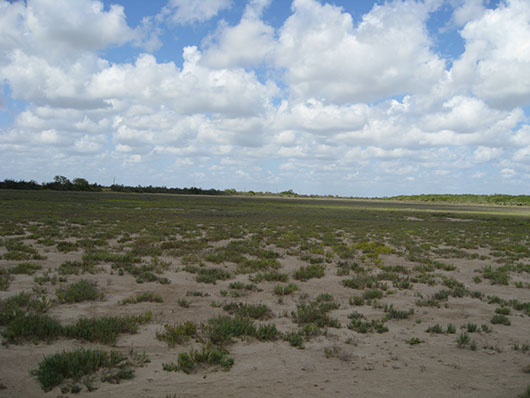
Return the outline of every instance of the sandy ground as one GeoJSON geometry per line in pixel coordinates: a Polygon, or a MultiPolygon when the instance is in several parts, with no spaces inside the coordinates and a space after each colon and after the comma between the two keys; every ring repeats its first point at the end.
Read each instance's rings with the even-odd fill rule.
{"type": "MultiPolygon", "coordinates": [[[[218,281],[216,285],[197,283],[193,274],[182,271],[182,266],[175,258],[161,258],[173,263],[164,275],[172,281],[168,286],[155,283],[137,284],[131,275],[109,274],[110,266],[103,265],[107,272],[68,277],[68,283],[86,279],[96,282],[105,295],[102,301],[55,305],[48,314],[65,323],[87,316],[138,314],[151,310],[154,318],[134,335],[121,335],[114,347],[82,343],[74,340],[59,340],[52,343],[0,346],[0,397],[75,396],[71,394],[61,394],[59,388],[44,394],[37,382],[29,373],[45,355],[82,346],[101,349],[146,352],[152,362],[136,370],[136,378],[118,384],[98,383],[98,389],[90,393],[83,389],[79,396],[102,397],[322,397],[326,396],[349,397],[516,397],[524,392],[530,381],[530,374],[522,371],[530,365],[530,352],[524,353],[513,349],[514,344],[530,344],[530,318],[517,310],[511,313],[512,326],[493,325],[489,322],[497,307],[479,299],[450,297],[448,308],[416,307],[415,303],[420,293],[425,297],[442,289],[440,285],[432,287],[419,283],[411,290],[401,290],[380,300],[381,304],[393,304],[400,309],[415,308],[415,314],[408,319],[387,321],[390,332],[362,334],[345,328],[349,321],[347,317],[353,310],[363,313],[368,319],[381,318],[384,311],[367,306],[353,307],[347,302],[350,296],[362,293],[342,286],[334,264],[328,264],[325,278],[296,283],[302,288],[292,296],[286,296],[282,305],[273,293],[275,282],[260,282],[261,290],[236,299],[222,296],[219,292],[237,279],[248,284],[248,275],[238,275],[229,281],[218,281]],[[194,341],[172,349],[154,337],[165,323],[189,321],[204,322],[210,317],[224,313],[222,309],[210,306],[212,301],[229,302],[266,303],[275,315],[269,322],[274,322],[281,331],[298,329],[289,316],[304,293],[313,298],[320,293],[331,293],[341,307],[330,314],[342,323],[341,329],[329,328],[327,336],[316,337],[307,342],[303,350],[292,347],[285,341],[261,342],[254,340],[238,340],[228,349],[236,362],[229,372],[202,369],[192,375],[162,371],[162,363],[176,360],[177,354],[199,345],[194,341]],[[470,322],[489,325],[494,332],[470,334],[478,347],[476,351],[458,347],[456,341],[461,326],[470,322]],[[120,300],[144,291],[154,291],[163,297],[164,303],[144,303],[120,305],[120,300]],[[424,330],[438,322],[445,327],[450,322],[459,328],[456,334],[431,335],[424,330]],[[189,290],[199,290],[210,295],[206,297],[185,297],[189,290]],[[188,309],[177,305],[177,298],[185,298],[192,302],[188,309]],[[406,341],[415,336],[423,340],[421,344],[411,345],[406,341]]],[[[530,289],[492,285],[487,280],[478,285],[473,282],[474,270],[485,265],[488,261],[452,259],[445,261],[458,266],[456,271],[439,273],[454,277],[472,290],[480,290],[486,295],[497,295],[505,299],[530,300],[530,289]]],[[[28,241],[48,258],[38,262],[46,269],[53,269],[66,260],[81,259],[82,251],[64,254],[28,241]]],[[[33,276],[16,275],[8,290],[0,293],[0,298],[4,299],[21,291],[30,291],[34,285],[33,276]]],[[[291,274],[305,262],[283,253],[281,271],[291,274]]],[[[412,267],[412,263],[393,255],[382,256],[385,264],[412,267]]],[[[1,267],[16,265],[17,261],[0,260],[1,267]]],[[[52,298],[56,288],[48,283],[44,285],[52,298]]],[[[529,283],[528,275],[516,275],[514,279],[529,283]]]]}

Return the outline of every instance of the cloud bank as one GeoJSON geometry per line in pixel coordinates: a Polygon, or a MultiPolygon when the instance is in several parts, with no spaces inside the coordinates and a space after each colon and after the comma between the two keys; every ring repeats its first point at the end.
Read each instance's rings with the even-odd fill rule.
{"type": "Polygon", "coordinates": [[[239,7],[228,0],[192,1],[170,0],[156,17],[145,16],[142,25],[128,26],[127,9],[119,5],[106,6],[94,0],[29,0],[25,2],[0,2],[0,81],[4,84],[0,123],[0,149],[4,155],[0,171],[4,177],[49,180],[55,175],[81,176],[100,183],[110,183],[115,176],[121,183],[246,189],[278,191],[291,188],[298,192],[364,196],[430,192],[530,193],[530,127],[528,123],[530,97],[530,3],[523,0],[502,1],[493,9],[480,2],[391,1],[374,7],[356,20],[346,9],[315,0],[292,0],[289,16],[277,27],[264,17],[271,1],[250,0],[234,20],[220,19],[219,13],[239,7]],[[184,46],[172,61],[158,58],[155,48],[166,45],[160,32],[173,30],[175,25],[192,26],[214,20],[216,27],[193,45],[184,46]],[[449,60],[436,51],[434,43],[443,32],[431,30],[430,23],[443,7],[452,11],[445,27],[463,40],[463,51],[449,60]],[[114,63],[104,55],[126,46],[137,49],[134,58],[114,63]]]}

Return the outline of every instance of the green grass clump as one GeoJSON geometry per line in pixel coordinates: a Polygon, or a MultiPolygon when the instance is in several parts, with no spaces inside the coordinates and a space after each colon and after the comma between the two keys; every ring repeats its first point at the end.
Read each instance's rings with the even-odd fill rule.
{"type": "Polygon", "coordinates": [[[29,313],[27,314],[20,314],[18,315],[8,323],[6,329],[1,334],[5,343],[18,343],[24,340],[29,340],[36,343],[39,341],[45,341],[50,342],[62,336],[64,332],[62,325],[56,320],[44,314],[29,313]]]}
{"type": "Polygon", "coordinates": [[[8,289],[12,280],[15,279],[11,275],[2,269],[0,269],[0,291],[4,291],[8,289]]]}
{"type": "Polygon", "coordinates": [[[23,274],[32,275],[37,271],[43,268],[39,265],[34,263],[26,262],[22,262],[24,263],[20,263],[13,267],[9,268],[8,273],[13,274],[23,274]]]}
{"type": "Polygon", "coordinates": [[[292,294],[299,289],[297,285],[294,283],[290,283],[290,284],[282,286],[283,285],[276,285],[274,288],[274,294],[281,296],[287,295],[291,295],[292,294]]]}
{"type": "Polygon", "coordinates": [[[405,319],[409,318],[409,316],[414,314],[414,309],[409,309],[408,311],[402,310],[398,310],[394,308],[393,304],[389,305],[391,306],[385,305],[384,311],[388,314],[386,314],[386,319],[405,319]]]}
{"type": "Polygon", "coordinates": [[[139,316],[128,316],[124,317],[116,316],[106,316],[99,318],[82,318],[73,324],[64,327],[64,333],[65,337],[92,342],[99,342],[105,344],[115,344],[118,335],[122,333],[136,333],[139,325],[148,322],[152,316],[151,311],[139,316]]]}
{"type": "Polygon", "coordinates": [[[496,314],[506,315],[510,315],[511,313],[511,309],[507,307],[499,307],[495,309],[496,314]]]}
{"type": "Polygon", "coordinates": [[[356,311],[354,311],[347,317],[352,321],[347,325],[348,329],[357,331],[359,333],[366,333],[375,331],[378,333],[384,333],[389,330],[384,324],[385,320],[373,320],[370,322],[363,320],[364,316],[356,311]]]}
{"type": "Polygon", "coordinates": [[[349,301],[350,305],[358,306],[362,306],[365,304],[365,300],[364,297],[360,296],[353,296],[349,298],[349,301]]]}
{"type": "MultiPolygon", "coordinates": [[[[76,383],[82,380],[90,392],[92,382],[87,381],[92,379],[92,375],[99,371],[104,371],[100,380],[116,383],[123,379],[129,379],[134,376],[134,372],[133,368],[149,361],[145,355],[140,357],[132,354],[133,358],[128,358],[125,354],[115,351],[107,352],[81,348],[74,351],[58,353],[51,355],[45,356],[36,369],[31,370],[29,373],[37,379],[43,391],[47,392],[71,379],[76,383]]],[[[72,393],[76,390],[81,391],[79,389],[72,387],[72,393]]]]}
{"type": "Polygon", "coordinates": [[[123,305],[128,304],[134,304],[144,302],[151,302],[162,303],[163,301],[162,297],[159,295],[155,293],[151,292],[146,292],[138,294],[135,296],[131,296],[119,302],[123,305]]]}
{"type": "Polygon", "coordinates": [[[243,317],[249,317],[255,319],[266,319],[271,317],[272,315],[271,309],[265,304],[258,304],[254,305],[252,304],[236,303],[224,304],[223,309],[232,315],[235,315],[243,317]]]}
{"type": "Polygon", "coordinates": [[[304,303],[297,305],[297,310],[292,312],[293,321],[300,325],[308,324],[312,323],[321,328],[327,326],[336,328],[340,328],[340,322],[336,319],[329,318],[328,312],[339,308],[339,304],[334,301],[332,295],[320,295],[317,299],[307,304],[304,303]]]}
{"type": "Polygon", "coordinates": [[[308,266],[301,266],[293,275],[293,279],[299,280],[303,282],[308,280],[312,278],[322,278],[325,274],[325,265],[317,264],[312,264],[308,266]]]}
{"type": "Polygon", "coordinates": [[[94,274],[100,271],[102,269],[94,265],[96,264],[85,261],[66,261],[57,268],[57,272],[61,275],[77,275],[87,273],[94,274]]]}
{"type": "Polygon", "coordinates": [[[69,252],[76,251],[79,249],[79,245],[77,243],[65,241],[60,241],[59,243],[58,241],[56,246],[57,250],[63,253],[67,253],[69,252]]]}
{"type": "Polygon", "coordinates": [[[287,274],[284,274],[274,270],[272,271],[262,273],[258,273],[249,276],[249,280],[254,283],[258,283],[264,280],[269,282],[271,281],[284,282],[284,283],[288,281],[289,277],[287,274]]]}
{"type": "Polygon", "coordinates": [[[81,280],[68,286],[58,289],[56,293],[58,298],[59,302],[68,303],[76,303],[89,300],[96,300],[102,298],[103,294],[97,289],[95,284],[89,281],[85,280],[81,280]]]}
{"type": "Polygon", "coordinates": [[[426,330],[427,333],[439,334],[443,334],[444,332],[443,328],[440,324],[436,324],[436,325],[428,327],[426,330]]]}
{"type": "Polygon", "coordinates": [[[231,278],[231,274],[228,272],[221,269],[211,268],[210,269],[206,268],[200,268],[196,277],[196,281],[201,283],[205,283],[216,284],[216,280],[225,280],[231,278]]]}
{"type": "Polygon", "coordinates": [[[173,347],[177,344],[182,344],[187,342],[191,337],[196,336],[197,332],[197,326],[194,322],[189,321],[182,323],[176,323],[172,325],[168,324],[164,325],[164,331],[156,333],[156,338],[162,341],[166,341],[169,347],[173,347]]]}
{"type": "Polygon", "coordinates": [[[508,285],[509,283],[510,275],[506,271],[501,268],[494,269],[490,266],[487,266],[482,269],[482,274],[484,278],[490,280],[491,284],[508,285]]]}
{"type": "Polygon", "coordinates": [[[502,324],[506,326],[510,326],[511,325],[511,321],[510,320],[507,316],[500,314],[496,314],[492,317],[491,322],[493,324],[502,324]]]}
{"type": "Polygon", "coordinates": [[[179,353],[178,355],[176,364],[172,362],[168,363],[163,363],[162,366],[163,370],[168,371],[180,371],[189,374],[201,367],[213,366],[217,366],[226,371],[230,370],[230,369],[234,363],[234,359],[228,356],[228,351],[210,346],[203,347],[199,350],[192,349],[189,353],[179,353]]]}
{"type": "Polygon", "coordinates": [[[461,333],[457,339],[457,343],[459,347],[462,347],[470,342],[470,338],[468,334],[466,333],[461,333]]]}
{"type": "Polygon", "coordinates": [[[233,318],[225,316],[217,316],[219,317],[209,319],[207,325],[204,326],[205,332],[211,343],[218,346],[222,346],[228,344],[236,337],[255,336],[257,330],[253,322],[250,318],[238,317],[233,318]]]}

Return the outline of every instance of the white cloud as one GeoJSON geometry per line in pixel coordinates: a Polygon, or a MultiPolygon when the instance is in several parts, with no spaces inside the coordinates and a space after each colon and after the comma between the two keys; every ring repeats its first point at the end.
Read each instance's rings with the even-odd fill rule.
{"type": "Polygon", "coordinates": [[[478,19],[472,19],[465,25],[461,33],[466,42],[465,51],[461,58],[455,62],[451,72],[451,78],[456,85],[462,86],[464,90],[470,87],[475,95],[487,101],[498,108],[507,109],[530,104],[530,38],[530,3],[525,0],[509,0],[505,5],[502,1],[497,9],[488,10],[478,19]]]}
{"type": "Polygon", "coordinates": [[[275,32],[273,28],[265,23],[260,19],[263,9],[269,5],[270,0],[253,0],[248,3],[239,24],[234,26],[229,26],[223,21],[219,26],[216,33],[207,39],[203,44],[206,48],[204,56],[204,63],[209,66],[217,67],[248,66],[258,65],[266,60],[270,61],[272,57],[276,44],[274,36],[275,32]]]}
{"type": "Polygon", "coordinates": [[[231,0],[170,0],[167,7],[171,10],[172,15],[171,16],[172,20],[178,23],[185,24],[196,22],[203,22],[217,15],[219,11],[226,9],[231,7],[231,0]]]}
{"type": "Polygon", "coordinates": [[[473,153],[473,161],[477,163],[482,163],[489,162],[494,159],[498,158],[503,152],[502,149],[498,148],[493,148],[481,146],[479,146],[473,153]]]}
{"type": "Polygon", "coordinates": [[[294,96],[298,98],[311,98],[324,99],[338,104],[361,101],[372,101],[378,98],[399,94],[425,92],[440,78],[444,70],[444,62],[430,51],[430,42],[425,25],[429,9],[427,5],[410,1],[386,3],[381,6],[375,6],[355,28],[351,15],[334,6],[328,4],[322,5],[314,0],[293,0],[293,13],[280,30],[277,64],[286,70],[286,79],[294,96]]]}

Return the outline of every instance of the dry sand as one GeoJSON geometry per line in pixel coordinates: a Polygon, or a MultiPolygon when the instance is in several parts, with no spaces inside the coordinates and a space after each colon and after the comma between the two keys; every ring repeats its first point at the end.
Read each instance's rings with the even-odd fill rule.
{"type": "MultiPolygon", "coordinates": [[[[132,275],[109,274],[110,266],[103,265],[107,272],[68,277],[68,283],[83,279],[93,280],[106,295],[102,301],[55,305],[48,313],[62,322],[71,322],[83,316],[138,314],[150,310],[154,313],[152,320],[133,335],[121,335],[114,347],[61,339],[52,343],[0,346],[0,397],[64,397],[57,388],[45,394],[35,379],[28,374],[45,355],[82,346],[101,349],[146,352],[152,362],[136,370],[136,377],[120,384],[98,383],[98,389],[89,393],[84,389],[78,396],[103,397],[322,397],[326,396],[349,397],[518,397],[530,382],[530,375],[522,371],[530,365],[530,354],[512,350],[514,344],[530,344],[530,318],[516,310],[510,317],[512,326],[492,325],[490,320],[495,307],[484,301],[467,297],[449,299],[448,308],[415,307],[418,293],[425,297],[441,289],[440,285],[432,287],[417,283],[413,290],[401,290],[380,300],[381,304],[393,304],[400,309],[415,308],[415,314],[409,319],[387,321],[390,332],[361,334],[345,328],[349,321],[346,316],[356,309],[369,319],[381,318],[382,310],[368,306],[352,307],[347,300],[360,292],[342,286],[334,264],[328,264],[325,278],[296,283],[302,288],[292,296],[286,296],[282,305],[273,293],[274,282],[263,282],[258,285],[263,290],[235,299],[221,296],[220,291],[236,280],[248,283],[247,275],[239,275],[228,281],[218,281],[216,285],[196,283],[193,274],[182,271],[182,265],[173,258],[162,258],[173,263],[164,275],[172,281],[169,285],[150,283],[137,284],[132,275]],[[285,341],[261,342],[254,340],[238,341],[230,347],[230,354],[236,361],[230,372],[203,369],[191,375],[162,371],[162,362],[176,361],[177,353],[199,346],[195,341],[172,349],[154,337],[165,323],[189,321],[204,322],[210,317],[224,313],[222,309],[210,306],[211,301],[230,302],[265,303],[273,310],[274,318],[270,320],[282,331],[298,329],[289,316],[304,293],[313,298],[320,293],[331,293],[341,307],[330,314],[340,320],[342,329],[329,328],[327,336],[316,337],[307,342],[303,350],[292,347],[285,341]],[[457,348],[456,337],[461,332],[460,327],[469,322],[487,324],[493,328],[493,333],[472,333],[478,349],[457,348]],[[163,297],[164,303],[142,303],[131,305],[119,305],[118,301],[144,291],[155,291],[163,297]],[[451,322],[459,328],[456,334],[429,335],[424,329],[437,323],[445,326],[451,322]],[[210,295],[206,297],[185,297],[189,290],[200,290],[210,295]],[[177,306],[176,299],[184,297],[192,302],[189,309],[177,306]],[[412,346],[406,341],[414,337],[420,338],[425,342],[412,346]]],[[[474,270],[488,263],[480,260],[449,260],[458,270],[443,273],[465,283],[472,290],[480,290],[487,295],[497,295],[505,299],[530,300],[530,289],[491,285],[486,281],[478,285],[473,282],[474,270]]],[[[82,252],[63,254],[28,241],[48,258],[38,263],[52,270],[66,260],[81,259],[82,252]]],[[[0,298],[4,299],[21,291],[30,291],[34,285],[32,276],[16,275],[8,290],[0,293],[0,298]]],[[[305,262],[284,253],[281,272],[292,273],[305,262]]],[[[412,263],[394,255],[382,256],[385,264],[412,267],[412,263]]],[[[19,262],[0,260],[1,267],[13,266],[19,262]]],[[[523,273],[514,277],[528,284],[529,277],[523,273]]],[[[50,296],[54,295],[56,286],[45,284],[50,296]]]]}

